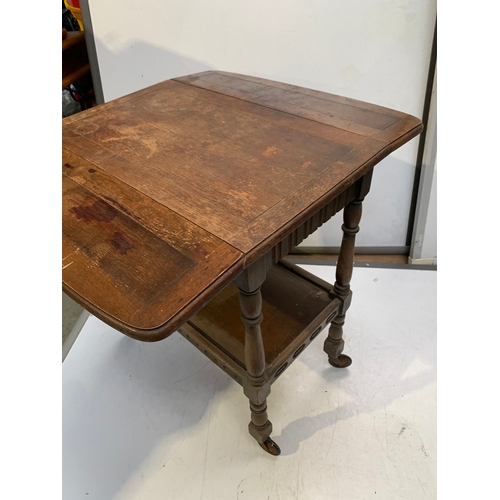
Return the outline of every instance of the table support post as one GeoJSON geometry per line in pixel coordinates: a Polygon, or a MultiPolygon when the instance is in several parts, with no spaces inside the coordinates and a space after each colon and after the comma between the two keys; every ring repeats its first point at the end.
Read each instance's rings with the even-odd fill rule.
{"type": "Polygon", "coordinates": [[[350,283],[352,276],[354,260],[355,234],[359,231],[359,224],[362,212],[362,204],[363,198],[358,198],[347,205],[343,210],[344,224],[342,225],[343,237],[336,269],[336,281],[333,288],[332,293],[342,301],[342,307],[338,315],[332,320],[327,337],[324,344],[324,351],[328,354],[330,365],[340,368],[344,368],[348,366],[352,363],[352,359],[348,356],[342,353],[344,347],[343,332],[343,328],[346,312],[349,307],[351,302],[352,292],[350,289],[350,283]]]}
{"type": "Polygon", "coordinates": [[[235,281],[240,291],[240,305],[242,313],[242,321],[245,327],[245,362],[247,374],[247,379],[244,384],[244,391],[250,401],[251,419],[249,426],[249,432],[257,441],[262,448],[272,455],[279,455],[281,451],[278,445],[269,437],[272,431],[272,423],[268,420],[267,409],[267,397],[270,392],[270,383],[266,380],[265,369],[265,354],[260,325],[263,319],[262,310],[262,297],[260,289],[265,279],[267,268],[258,264],[244,271],[235,281]]]}

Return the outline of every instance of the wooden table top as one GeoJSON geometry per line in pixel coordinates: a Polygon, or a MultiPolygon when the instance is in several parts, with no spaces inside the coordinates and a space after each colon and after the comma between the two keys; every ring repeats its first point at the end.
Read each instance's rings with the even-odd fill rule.
{"type": "Polygon", "coordinates": [[[170,80],[63,119],[63,290],[97,316],[129,336],[143,340],[159,340],[171,334],[250,263],[258,258],[316,211],[369,171],[377,162],[420,133],[423,125],[417,118],[393,110],[339,96],[257,78],[212,71],[170,80]]]}

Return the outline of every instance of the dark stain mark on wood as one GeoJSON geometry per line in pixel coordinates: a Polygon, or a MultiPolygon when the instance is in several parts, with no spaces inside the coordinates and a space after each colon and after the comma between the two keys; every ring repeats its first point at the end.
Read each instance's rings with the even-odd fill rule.
{"type": "Polygon", "coordinates": [[[80,219],[83,219],[87,221],[91,221],[93,220],[103,222],[109,222],[115,218],[117,214],[117,210],[101,200],[97,200],[92,206],[80,206],[74,207],[70,210],[80,219]]]}
{"type": "Polygon", "coordinates": [[[95,169],[91,168],[87,170],[89,171],[87,172],[91,173],[95,173],[97,171],[95,169]]]}
{"type": "Polygon", "coordinates": [[[75,167],[69,163],[65,163],[64,166],[66,168],[72,169],[75,167]]]}
{"type": "Polygon", "coordinates": [[[121,232],[115,232],[111,241],[113,245],[118,251],[119,253],[123,255],[134,248],[134,245],[132,240],[121,232]]]}

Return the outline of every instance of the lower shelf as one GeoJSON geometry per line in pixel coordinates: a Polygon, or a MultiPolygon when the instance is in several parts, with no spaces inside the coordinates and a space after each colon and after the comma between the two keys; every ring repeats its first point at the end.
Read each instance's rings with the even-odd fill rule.
{"type": "MultiPolygon", "coordinates": [[[[278,377],[337,314],[342,302],[330,293],[333,287],[328,283],[292,264],[282,261],[270,270],[261,290],[263,319],[261,328],[265,352],[267,378],[272,381],[278,377]]],[[[245,376],[244,342],[245,334],[239,302],[239,290],[233,283],[224,289],[186,323],[179,331],[200,350],[241,384],[245,376]]]]}

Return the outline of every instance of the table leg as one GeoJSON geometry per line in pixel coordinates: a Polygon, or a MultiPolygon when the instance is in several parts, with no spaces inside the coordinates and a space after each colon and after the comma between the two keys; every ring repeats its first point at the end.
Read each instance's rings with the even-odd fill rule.
{"type": "Polygon", "coordinates": [[[348,356],[342,353],[344,347],[343,332],[343,328],[346,312],[350,305],[352,294],[350,287],[350,282],[352,277],[354,258],[355,235],[359,230],[359,222],[361,218],[363,197],[348,204],[343,210],[344,224],[342,225],[343,237],[336,269],[336,281],[333,288],[333,294],[342,301],[342,307],[340,313],[332,320],[327,337],[324,344],[324,351],[328,354],[330,365],[341,368],[347,367],[352,363],[352,359],[348,356]]]}
{"type": "Polygon", "coordinates": [[[250,401],[251,419],[249,426],[249,432],[257,441],[262,448],[272,455],[279,455],[281,451],[278,445],[269,437],[272,431],[272,425],[268,418],[267,411],[267,397],[270,392],[270,383],[266,380],[265,371],[265,354],[260,325],[263,319],[262,310],[262,300],[260,285],[255,288],[248,285],[253,280],[237,279],[236,282],[240,291],[240,304],[242,312],[242,320],[245,326],[245,361],[247,373],[247,380],[244,384],[244,391],[250,401]]]}

